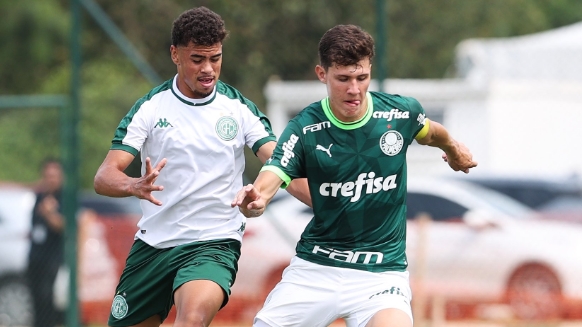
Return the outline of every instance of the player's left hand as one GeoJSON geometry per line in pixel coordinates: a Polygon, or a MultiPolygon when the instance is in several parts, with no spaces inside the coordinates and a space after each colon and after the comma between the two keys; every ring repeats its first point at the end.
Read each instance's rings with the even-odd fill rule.
{"type": "Polygon", "coordinates": [[[472,155],[470,151],[463,143],[457,142],[456,146],[454,151],[448,154],[444,153],[442,156],[443,160],[448,163],[451,168],[455,171],[461,171],[468,174],[470,169],[475,167],[479,164],[473,160],[472,155]]]}

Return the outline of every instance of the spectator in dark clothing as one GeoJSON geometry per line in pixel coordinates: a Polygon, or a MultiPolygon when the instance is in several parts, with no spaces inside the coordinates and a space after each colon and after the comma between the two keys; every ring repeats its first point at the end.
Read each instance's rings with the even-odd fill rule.
{"type": "Polygon", "coordinates": [[[64,217],[61,212],[61,193],[63,182],[63,172],[61,164],[55,160],[46,160],[42,166],[42,177],[37,187],[36,194],[36,201],[33,211],[31,235],[31,246],[29,254],[29,261],[27,274],[33,297],[34,305],[34,327],[53,327],[62,322],[61,312],[55,307],[53,289],[58,270],[64,261],[64,247],[63,243],[64,217]]]}

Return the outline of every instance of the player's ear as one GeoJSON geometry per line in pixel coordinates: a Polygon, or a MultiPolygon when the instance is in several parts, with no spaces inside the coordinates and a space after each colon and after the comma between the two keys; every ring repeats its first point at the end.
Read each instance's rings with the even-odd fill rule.
{"type": "Polygon", "coordinates": [[[315,70],[315,72],[318,78],[322,83],[326,84],[327,80],[326,79],[326,72],[324,68],[320,65],[316,65],[315,70]]]}
{"type": "Polygon", "coordinates": [[[171,45],[170,48],[170,52],[172,61],[177,65],[179,64],[178,54],[178,50],[176,46],[175,45],[171,45]]]}

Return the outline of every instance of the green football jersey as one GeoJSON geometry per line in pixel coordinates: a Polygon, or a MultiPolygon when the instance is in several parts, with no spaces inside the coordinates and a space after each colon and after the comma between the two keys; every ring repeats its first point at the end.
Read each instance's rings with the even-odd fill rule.
{"type": "Polygon", "coordinates": [[[368,92],[368,108],[366,114],[360,121],[349,123],[341,122],[332,114],[328,98],[309,105],[290,121],[280,138],[272,157],[262,169],[275,172],[284,182],[283,188],[294,178],[307,177],[313,205],[314,216],[306,227],[296,248],[298,257],[318,264],[372,271],[406,271],[407,261],[405,252],[406,232],[406,193],[407,187],[406,150],[425,123],[425,113],[418,101],[412,98],[376,92],[368,92]]]}

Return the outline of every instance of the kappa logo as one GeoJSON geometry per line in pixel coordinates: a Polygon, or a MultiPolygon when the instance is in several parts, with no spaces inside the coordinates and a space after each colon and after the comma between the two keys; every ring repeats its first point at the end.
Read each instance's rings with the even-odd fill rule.
{"type": "Polygon", "coordinates": [[[331,146],[332,148],[333,143],[329,145],[328,148],[326,148],[318,144],[316,147],[316,150],[320,150],[327,153],[329,157],[333,157],[332,156],[330,152],[331,146]]]}
{"type": "Polygon", "coordinates": [[[168,122],[166,118],[160,118],[159,120],[154,127],[155,128],[159,127],[160,128],[173,127],[173,125],[169,122],[168,122]]]}

